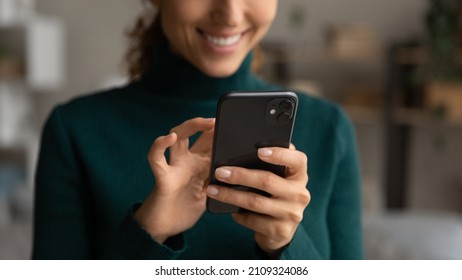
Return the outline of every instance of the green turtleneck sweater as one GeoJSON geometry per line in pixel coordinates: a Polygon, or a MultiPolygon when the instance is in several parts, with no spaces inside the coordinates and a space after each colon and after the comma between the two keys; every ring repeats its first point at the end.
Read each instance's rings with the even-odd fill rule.
{"type": "MultiPolygon", "coordinates": [[[[141,80],[125,86],[77,98],[54,108],[44,128],[36,176],[36,186],[33,259],[245,259],[261,259],[266,257],[255,243],[252,231],[235,223],[230,215],[217,215],[206,212],[192,229],[169,239],[165,244],[157,244],[132,217],[133,211],[147,196],[156,183],[146,158],[152,142],[159,136],[167,134],[171,128],[192,117],[214,117],[218,96],[232,90],[263,90],[276,89],[255,77],[250,70],[251,55],[248,56],[238,71],[232,76],[225,78],[212,78],[204,75],[187,62],[170,54],[166,48],[160,48],[155,57],[156,64],[141,80]]],[[[309,189],[312,199],[291,242],[282,252],[281,259],[359,259],[363,257],[361,231],[359,170],[354,134],[351,123],[340,109],[326,101],[299,93],[299,106],[292,141],[297,148],[309,156],[309,189]]]]}

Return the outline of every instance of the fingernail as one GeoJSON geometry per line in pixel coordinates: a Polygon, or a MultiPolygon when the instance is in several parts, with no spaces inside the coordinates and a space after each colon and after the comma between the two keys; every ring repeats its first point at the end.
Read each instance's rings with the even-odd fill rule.
{"type": "Polygon", "coordinates": [[[206,121],[210,122],[214,122],[215,120],[215,118],[207,118],[206,121]]]}
{"type": "Polygon", "coordinates": [[[272,149],[264,148],[260,148],[258,151],[258,155],[260,156],[267,157],[271,156],[273,154],[273,150],[272,149]]]}
{"type": "Polygon", "coordinates": [[[207,189],[207,194],[213,196],[215,196],[219,194],[219,192],[218,188],[217,188],[213,186],[208,186],[207,189]]]}
{"type": "Polygon", "coordinates": [[[223,168],[217,168],[215,171],[215,176],[218,178],[229,178],[231,175],[231,171],[227,169],[223,168]]]}

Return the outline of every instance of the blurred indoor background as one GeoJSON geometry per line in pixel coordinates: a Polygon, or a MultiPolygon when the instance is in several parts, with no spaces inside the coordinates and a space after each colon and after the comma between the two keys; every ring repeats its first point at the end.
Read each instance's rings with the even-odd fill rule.
{"type": "MultiPolygon", "coordinates": [[[[355,124],[362,166],[363,214],[366,257],[370,259],[462,259],[462,0],[349,0],[280,0],[278,18],[262,44],[266,61],[259,74],[270,80],[332,100],[344,107],[355,124]]],[[[0,0],[0,259],[30,259],[33,197],[33,178],[41,129],[51,109],[59,102],[102,88],[125,83],[122,60],[127,45],[124,33],[142,9],[139,0],[0,0]]]]}

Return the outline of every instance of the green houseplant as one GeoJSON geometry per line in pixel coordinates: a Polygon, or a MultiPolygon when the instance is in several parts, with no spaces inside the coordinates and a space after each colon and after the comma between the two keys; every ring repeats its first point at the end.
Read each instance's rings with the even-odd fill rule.
{"type": "Polygon", "coordinates": [[[426,93],[426,104],[430,107],[443,118],[457,121],[458,122],[462,120],[462,44],[461,40],[462,34],[462,0],[429,0],[429,9],[426,16],[426,25],[428,36],[429,56],[427,73],[428,77],[426,93]]]}
{"type": "Polygon", "coordinates": [[[437,80],[452,81],[456,80],[458,81],[462,80],[462,63],[460,55],[462,36],[462,0],[429,0],[429,9],[426,16],[426,26],[428,35],[430,51],[430,59],[429,64],[430,75],[437,80]]]}

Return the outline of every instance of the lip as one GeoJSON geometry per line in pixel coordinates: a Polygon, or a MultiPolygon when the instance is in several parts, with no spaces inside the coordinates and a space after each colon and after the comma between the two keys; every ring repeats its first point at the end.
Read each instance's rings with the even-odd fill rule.
{"type": "Polygon", "coordinates": [[[210,51],[217,54],[229,54],[235,52],[238,47],[240,43],[245,36],[247,32],[247,30],[242,32],[207,32],[203,30],[199,29],[197,29],[198,32],[200,36],[201,40],[209,51],[210,51]],[[231,38],[240,35],[240,38],[234,43],[230,45],[222,46],[220,46],[216,44],[214,44],[206,37],[207,35],[219,38],[224,38],[222,39],[231,38]]]}

